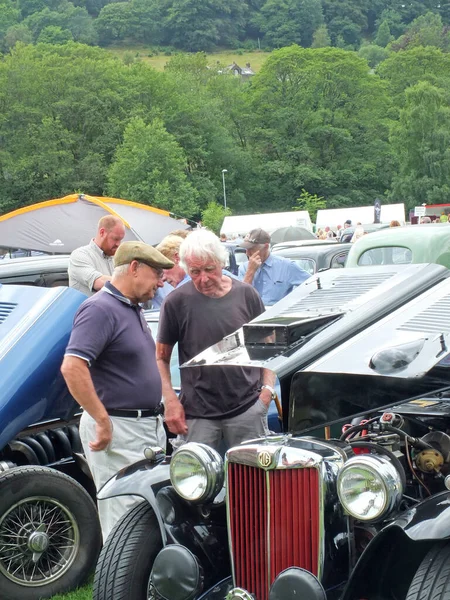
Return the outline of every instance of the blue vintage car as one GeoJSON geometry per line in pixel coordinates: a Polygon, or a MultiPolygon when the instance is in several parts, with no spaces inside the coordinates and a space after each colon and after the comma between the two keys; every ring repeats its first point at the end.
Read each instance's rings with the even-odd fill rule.
{"type": "Polygon", "coordinates": [[[77,406],[69,394],[60,372],[61,360],[68,341],[74,313],[86,296],[69,288],[47,288],[0,284],[0,597],[4,600],[37,600],[74,588],[84,581],[92,569],[101,547],[101,536],[95,503],[95,490],[82,454],[78,430],[77,406]]]}

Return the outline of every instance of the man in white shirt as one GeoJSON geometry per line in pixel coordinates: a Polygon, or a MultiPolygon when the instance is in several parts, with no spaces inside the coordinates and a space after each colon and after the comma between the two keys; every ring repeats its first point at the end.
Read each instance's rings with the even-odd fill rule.
{"type": "Polygon", "coordinates": [[[78,248],[72,252],[69,262],[68,272],[69,278],[69,286],[91,296],[103,287],[106,282],[110,281],[114,268],[113,257],[125,235],[125,226],[120,218],[112,215],[106,215],[99,220],[96,237],[90,241],[88,245],[78,248]]]}

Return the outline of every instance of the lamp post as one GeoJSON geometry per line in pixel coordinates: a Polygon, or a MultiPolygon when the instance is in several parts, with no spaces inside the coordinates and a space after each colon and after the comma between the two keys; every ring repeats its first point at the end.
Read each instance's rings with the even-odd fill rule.
{"type": "Polygon", "coordinates": [[[226,196],[225,176],[225,173],[229,172],[226,170],[228,169],[223,169],[222,172],[223,187],[224,205],[225,210],[227,209],[226,196]]]}

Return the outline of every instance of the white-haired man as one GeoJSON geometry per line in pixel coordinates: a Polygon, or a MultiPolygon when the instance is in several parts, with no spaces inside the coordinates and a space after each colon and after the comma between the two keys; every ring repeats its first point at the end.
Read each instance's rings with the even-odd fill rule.
{"type": "Polygon", "coordinates": [[[216,449],[236,445],[247,439],[267,434],[267,413],[270,402],[274,395],[274,375],[271,371],[245,367],[225,367],[211,366],[181,369],[181,394],[179,399],[173,389],[170,374],[170,360],[174,345],[178,343],[179,360],[182,364],[236,330],[263,312],[264,307],[257,292],[250,286],[223,274],[222,270],[227,258],[227,250],[214,234],[206,230],[197,230],[189,235],[180,246],[180,262],[191,280],[173,291],[166,298],[161,311],[157,342],[157,361],[161,376],[165,406],[165,421],[170,431],[178,435],[181,441],[195,441],[205,443],[216,449]]]}

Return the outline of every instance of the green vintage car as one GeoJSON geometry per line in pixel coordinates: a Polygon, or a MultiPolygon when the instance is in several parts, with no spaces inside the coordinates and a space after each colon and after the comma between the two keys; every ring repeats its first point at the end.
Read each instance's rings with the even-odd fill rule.
{"type": "Polygon", "coordinates": [[[347,258],[346,267],[399,264],[435,263],[450,268],[450,223],[429,224],[387,228],[364,236],[352,245],[347,258]]]}

